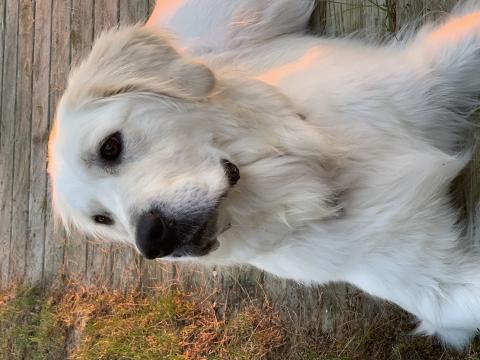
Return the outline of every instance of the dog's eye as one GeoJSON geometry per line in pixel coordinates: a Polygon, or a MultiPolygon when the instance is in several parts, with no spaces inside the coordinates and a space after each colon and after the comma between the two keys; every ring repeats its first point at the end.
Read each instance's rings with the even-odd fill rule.
{"type": "Polygon", "coordinates": [[[122,151],[122,137],[120,132],[116,132],[105,139],[100,149],[100,155],[102,159],[111,162],[116,161],[119,157],[122,151]]]}
{"type": "Polygon", "coordinates": [[[94,221],[99,224],[106,225],[111,225],[115,222],[111,218],[105,215],[94,215],[93,218],[94,221]]]}
{"type": "Polygon", "coordinates": [[[228,179],[230,185],[232,186],[236,184],[240,178],[240,173],[238,167],[234,164],[228,160],[222,158],[221,162],[228,179]]]}

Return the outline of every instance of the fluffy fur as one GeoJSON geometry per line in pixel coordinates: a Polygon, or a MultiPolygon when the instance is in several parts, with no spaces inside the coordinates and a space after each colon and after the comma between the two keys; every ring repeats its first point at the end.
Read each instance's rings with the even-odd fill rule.
{"type": "MultiPolygon", "coordinates": [[[[346,281],[374,295],[395,303],[420,318],[418,332],[436,335],[445,343],[459,348],[467,343],[480,325],[480,256],[478,248],[465,235],[449,196],[449,185],[470,159],[468,115],[477,107],[480,90],[480,5],[477,1],[466,4],[440,23],[423,27],[417,35],[380,47],[346,39],[325,39],[290,33],[304,27],[312,5],[303,1],[302,16],[293,11],[278,17],[279,1],[263,1],[250,17],[244,18],[243,29],[235,28],[240,15],[249,12],[227,9],[234,20],[221,23],[227,35],[218,42],[214,51],[180,49],[166,31],[136,26],[112,30],[97,40],[89,57],[73,73],[59,106],[50,144],[50,172],[55,210],[67,227],[71,224],[90,234],[135,244],[137,215],[160,203],[172,217],[192,216],[206,208],[217,207],[218,246],[205,256],[181,258],[211,264],[250,264],[279,276],[307,284],[346,281]],[[125,140],[124,156],[119,166],[106,166],[98,161],[98,147],[104,137],[121,130],[125,140]],[[241,180],[231,189],[219,162],[225,157],[240,167],[241,180]],[[116,222],[112,227],[93,223],[92,214],[107,211],[116,222]]],[[[206,13],[224,10],[214,0],[206,13]]],[[[281,1],[290,11],[295,1],[281,1]]],[[[182,38],[183,44],[189,44],[188,32],[182,38]]]]}

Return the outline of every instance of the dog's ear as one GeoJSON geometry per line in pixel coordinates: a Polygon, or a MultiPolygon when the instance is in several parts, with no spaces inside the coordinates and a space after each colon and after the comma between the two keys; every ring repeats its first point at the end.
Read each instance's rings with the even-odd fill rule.
{"type": "Polygon", "coordinates": [[[199,99],[207,97],[215,87],[215,76],[207,66],[188,58],[177,51],[168,35],[149,28],[134,26],[114,30],[103,34],[96,42],[89,56],[70,77],[69,84],[67,91],[73,92],[69,97],[77,100],[83,96],[107,97],[124,93],[140,92],[145,93],[154,93],[178,98],[199,99]]]}

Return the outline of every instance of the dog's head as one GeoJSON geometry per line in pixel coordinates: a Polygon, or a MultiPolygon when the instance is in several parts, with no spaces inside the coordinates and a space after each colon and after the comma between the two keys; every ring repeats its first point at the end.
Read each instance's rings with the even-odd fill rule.
{"type": "Polygon", "coordinates": [[[170,257],[201,257],[204,261],[225,263],[246,262],[260,252],[272,251],[297,230],[304,228],[306,223],[336,216],[339,209],[335,200],[337,189],[331,186],[331,180],[342,159],[342,150],[338,143],[322,130],[313,128],[299,116],[291,102],[276,89],[256,80],[226,73],[214,75],[210,69],[176,50],[171,39],[165,34],[141,27],[131,27],[105,33],[96,43],[89,57],[72,74],[58,108],[49,146],[49,171],[55,212],[67,227],[73,225],[82,231],[99,237],[131,242],[147,258],[170,257]]]}
{"type": "Polygon", "coordinates": [[[223,199],[239,179],[239,170],[232,160],[215,145],[208,123],[213,121],[210,107],[206,105],[216,83],[215,76],[207,67],[180,55],[167,36],[146,28],[134,27],[112,31],[102,36],[96,43],[89,57],[73,72],[58,108],[49,146],[49,172],[52,182],[52,194],[55,211],[67,228],[72,225],[97,236],[135,243],[139,251],[147,258],[191,256],[204,255],[217,246],[216,234],[228,225],[227,220],[219,224],[218,213],[223,199]]]}

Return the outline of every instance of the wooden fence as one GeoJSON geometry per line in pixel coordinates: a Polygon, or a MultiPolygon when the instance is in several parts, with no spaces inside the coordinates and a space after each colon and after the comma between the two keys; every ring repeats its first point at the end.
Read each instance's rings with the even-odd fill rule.
{"type": "MultiPolygon", "coordinates": [[[[252,269],[237,269],[221,270],[163,264],[143,261],[134,251],[118,244],[96,243],[76,233],[67,238],[61,229],[55,229],[52,221],[48,181],[46,173],[47,141],[55,107],[63,91],[70,68],[88,53],[94,39],[103,29],[119,24],[133,23],[146,18],[155,0],[0,0],[0,211],[0,288],[15,283],[46,285],[72,277],[83,283],[98,284],[121,288],[155,286],[176,278],[189,287],[205,286],[223,293],[234,292],[240,296],[268,296],[289,308],[300,321],[315,323],[324,331],[333,329],[342,319],[342,311],[337,311],[334,319],[328,309],[336,308],[343,309],[352,298],[351,293],[358,295],[358,291],[344,285],[306,289],[287,281],[278,280],[252,269]]],[[[410,20],[438,10],[447,11],[458,1],[450,0],[332,0],[319,2],[311,22],[313,31],[335,35],[366,27],[380,34],[397,29],[410,20]]],[[[469,183],[476,183],[476,178],[467,176],[460,183],[460,194],[477,188],[469,183]]],[[[362,307],[367,314],[377,304],[363,301],[362,307]]]]}

